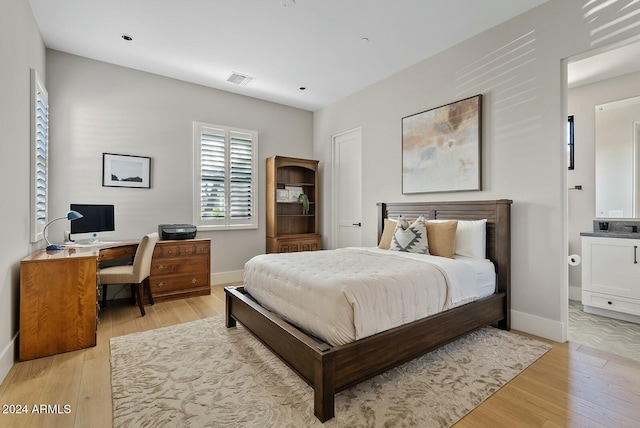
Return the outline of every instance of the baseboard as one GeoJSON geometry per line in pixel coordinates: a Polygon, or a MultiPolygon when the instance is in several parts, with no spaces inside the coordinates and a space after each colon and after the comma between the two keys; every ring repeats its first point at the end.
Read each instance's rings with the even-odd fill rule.
{"type": "Polygon", "coordinates": [[[211,285],[219,285],[233,283],[243,282],[244,276],[244,270],[240,270],[236,271],[232,271],[213,273],[211,275],[211,285]]]}
{"type": "Polygon", "coordinates": [[[561,322],[548,319],[525,313],[511,310],[511,328],[520,331],[538,336],[559,342],[563,342],[563,326],[561,322]]]}
{"type": "Polygon", "coordinates": [[[580,302],[582,301],[582,289],[581,287],[573,286],[569,286],[569,299],[572,300],[580,302]]]}
{"type": "Polygon", "coordinates": [[[583,309],[585,313],[589,313],[599,315],[605,317],[612,318],[629,322],[640,324],[640,316],[614,311],[607,310],[607,309],[589,306],[584,306],[583,309]]]}
{"type": "Polygon", "coordinates": [[[2,351],[0,355],[0,383],[4,381],[5,378],[9,372],[14,363],[17,349],[17,345],[18,333],[16,333],[12,339],[2,351]]]}

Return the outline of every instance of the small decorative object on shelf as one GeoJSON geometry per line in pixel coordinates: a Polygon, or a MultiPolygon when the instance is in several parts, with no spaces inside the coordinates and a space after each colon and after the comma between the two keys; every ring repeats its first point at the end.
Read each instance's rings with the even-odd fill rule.
{"type": "Polygon", "coordinates": [[[309,213],[309,200],[308,195],[307,195],[303,193],[299,195],[298,199],[302,204],[303,214],[306,215],[309,213]]]}
{"type": "Polygon", "coordinates": [[[286,186],[285,188],[288,193],[290,202],[297,202],[299,201],[299,197],[303,192],[303,188],[299,186],[286,186]]]}

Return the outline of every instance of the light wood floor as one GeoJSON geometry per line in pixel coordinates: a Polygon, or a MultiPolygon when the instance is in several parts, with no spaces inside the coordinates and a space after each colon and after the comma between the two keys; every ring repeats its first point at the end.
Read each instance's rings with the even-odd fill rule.
{"type": "MultiPolygon", "coordinates": [[[[224,314],[224,294],[221,285],[212,288],[212,295],[160,303],[146,307],[147,316],[141,317],[137,308],[117,301],[101,312],[101,322],[98,329],[98,345],[93,348],[15,364],[0,387],[0,401],[1,405],[27,405],[29,414],[12,415],[0,413],[0,427],[111,427],[112,415],[110,381],[109,338],[117,336],[224,314]],[[61,414],[33,414],[33,405],[59,405],[61,414]],[[70,412],[65,414],[64,405],[70,405],[70,412]]],[[[640,362],[577,345],[553,343],[554,348],[459,422],[457,428],[474,427],[640,427],[640,362]]]]}

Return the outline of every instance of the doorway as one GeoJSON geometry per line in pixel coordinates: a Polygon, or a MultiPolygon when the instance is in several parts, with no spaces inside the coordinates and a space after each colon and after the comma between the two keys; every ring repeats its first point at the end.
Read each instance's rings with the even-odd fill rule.
{"type": "MultiPolygon", "coordinates": [[[[568,59],[565,86],[565,98],[567,102],[567,114],[573,116],[575,143],[574,147],[575,159],[574,169],[567,171],[567,229],[568,254],[581,254],[581,232],[588,232],[593,230],[594,219],[602,217],[605,213],[597,214],[596,193],[597,174],[596,167],[596,105],[640,95],[640,84],[636,83],[640,69],[637,58],[640,53],[640,43],[635,43],[621,43],[568,59]]],[[[630,325],[628,329],[619,325],[613,318],[593,316],[582,311],[582,265],[568,267],[568,299],[562,304],[566,305],[562,321],[567,328],[566,335],[569,341],[627,356],[638,351],[630,345],[633,341],[626,340],[623,332],[627,329],[637,338],[640,324],[630,325]],[[607,325],[611,325],[613,330],[607,330],[607,325]]]]}
{"type": "Polygon", "coordinates": [[[362,204],[361,141],[361,129],[359,128],[332,136],[332,149],[333,171],[332,181],[333,231],[332,248],[355,247],[362,246],[362,204]]]}

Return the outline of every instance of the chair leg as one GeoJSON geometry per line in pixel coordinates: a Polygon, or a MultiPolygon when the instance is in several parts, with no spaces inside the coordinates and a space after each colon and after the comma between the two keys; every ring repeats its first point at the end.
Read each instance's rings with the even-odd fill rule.
{"type": "Polygon", "coordinates": [[[102,302],[101,309],[105,309],[106,308],[107,298],[107,284],[102,284],[102,302]]]}
{"type": "Polygon", "coordinates": [[[154,305],[154,301],[150,285],[150,281],[148,276],[143,282],[144,287],[149,299],[150,303],[150,305],[154,305]]]}
{"type": "Polygon", "coordinates": [[[132,305],[136,305],[136,285],[132,283],[131,285],[130,283],[131,299],[131,303],[132,305]]]}
{"type": "Polygon", "coordinates": [[[144,302],[143,302],[141,290],[141,284],[139,283],[132,286],[135,288],[135,293],[138,303],[139,309],[140,307],[141,316],[145,316],[144,302]]]}

